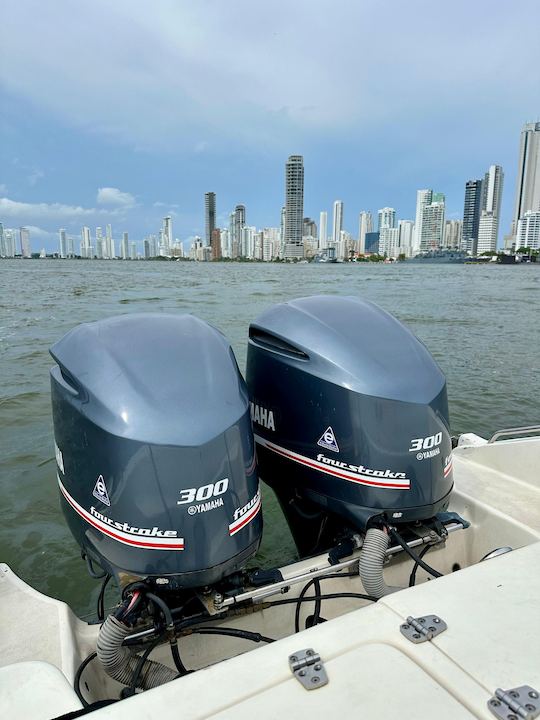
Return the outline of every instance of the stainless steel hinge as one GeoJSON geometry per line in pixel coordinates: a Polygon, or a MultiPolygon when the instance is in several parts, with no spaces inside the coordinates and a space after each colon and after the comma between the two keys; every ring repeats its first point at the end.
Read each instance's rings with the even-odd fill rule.
{"type": "Polygon", "coordinates": [[[319,654],[310,648],[297,651],[289,656],[289,665],[292,672],[301,684],[308,690],[312,690],[327,684],[329,680],[319,654]]]}
{"type": "Polygon", "coordinates": [[[407,622],[400,626],[400,631],[407,639],[416,644],[424,642],[432,639],[447,629],[447,625],[439,616],[433,615],[425,615],[419,618],[407,617],[407,622]]]}
{"type": "Polygon", "coordinates": [[[488,707],[494,715],[502,720],[533,720],[540,716],[540,693],[530,686],[522,686],[506,691],[499,688],[496,689],[494,695],[487,703],[488,707]]]}

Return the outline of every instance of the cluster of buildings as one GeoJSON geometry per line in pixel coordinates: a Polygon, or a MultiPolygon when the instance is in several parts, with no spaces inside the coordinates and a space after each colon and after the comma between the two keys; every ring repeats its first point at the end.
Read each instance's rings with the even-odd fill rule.
{"type": "MultiPolygon", "coordinates": [[[[120,241],[114,239],[111,225],[96,228],[93,237],[89,226],[82,227],[80,239],[69,236],[64,228],[59,231],[59,257],[114,259],[184,258],[201,261],[228,259],[234,260],[289,261],[312,258],[346,260],[373,254],[394,258],[405,258],[434,251],[456,250],[478,255],[497,252],[504,174],[500,165],[491,165],[482,177],[466,181],[463,219],[446,219],[445,194],[428,189],[417,190],[415,219],[398,219],[394,207],[383,207],[376,216],[370,211],[360,211],[357,231],[353,235],[344,228],[344,203],[339,200],[334,201],[331,227],[327,211],[320,211],[318,227],[313,219],[304,216],[304,167],[302,155],[290,155],[285,166],[285,203],[281,210],[279,226],[260,229],[248,224],[245,205],[240,204],[230,213],[226,227],[217,227],[216,193],[205,193],[205,238],[194,237],[186,254],[182,242],[173,238],[171,215],[164,217],[159,232],[143,238],[141,254],[136,243],[124,232],[120,241]]],[[[526,124],[521,133],[515,205],[511,229],[504,241],[505,251],[511,253],[523,248],[540,251],[540,122],[526,124]]],[[[29,228],[5,229],[0,222],[0,257],[31,257],[29,228]]]]}

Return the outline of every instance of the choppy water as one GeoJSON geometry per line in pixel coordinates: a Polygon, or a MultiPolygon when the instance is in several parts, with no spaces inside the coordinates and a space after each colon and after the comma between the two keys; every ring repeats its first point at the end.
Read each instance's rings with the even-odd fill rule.
{"type": "MultiPolygon", "coordinates": [[[[271,304],[291,298],[324,293],[360,295],[381,305],[408,325],[428,347],[447,376],[453,433],[472,431],[485,436],[500,428],[540,422],[540,264],[520,267],[496,266],[400,265],[283,265],[52,261],[0,261],[0,424],[1,432],[0,559],[38,590],[67,601],[77,612],[85,613],[95,608],[96,582],[89,579],[60,511],[55,475],[49,393],[49,346],[78,323],[130,312],[191,312],[219,327],[232,342],[240,367],[244,369],[248,323],[271,304]]],[[[265,532],[261,561],[276,562],[293,556],[292,545],[272,495],[265,498],[265,532]]]]}

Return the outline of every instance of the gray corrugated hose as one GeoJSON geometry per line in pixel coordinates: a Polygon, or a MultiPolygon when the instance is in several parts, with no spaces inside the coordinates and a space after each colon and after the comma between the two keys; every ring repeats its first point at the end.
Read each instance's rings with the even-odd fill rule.
{"type": "MultiPolygon", "coordinates": [[[[130,685],[138,660],[138,656],[132,654],[127,647],[122,646],[123,639],[131,632],[130,628],[119,621],[113,615],[109,615],[100,629],[97,644],[97,654],[100,662],[108,675],[124,685],[130,685]]],[[[146,690],[161,685],[174,679],[179,675],[176,671],[158,662],[146,660],[141,671],[137,687],[146,690]]]]}
{"type": "Polygon", "coordinates": [[[369,528],[366,533],[360,556],[359,565],[359,572],[362,583],[366,593],[375,597],[379,598],[402,589],[397,587],[391,587],[385,584],[383,573],[383,565],[386,553],[389,543],[389,536],[383,531],[376,528],[369,528]]]}

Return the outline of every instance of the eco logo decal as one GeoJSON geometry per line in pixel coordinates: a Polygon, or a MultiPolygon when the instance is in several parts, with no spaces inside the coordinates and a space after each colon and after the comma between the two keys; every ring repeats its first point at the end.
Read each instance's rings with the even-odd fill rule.
{"type": "Polygon", "coordinates": [[[317,443],[319,446],[334,452],[340,452],[333,430],[330,425],[324,432],[320,438],[317,443]]]}
{"type": "Polygon", "coordinates": [[[92,495],[97,499],[106,505],[110,507],[111,505],[104,479],[100,474],[97,480],[92,495]]]}

